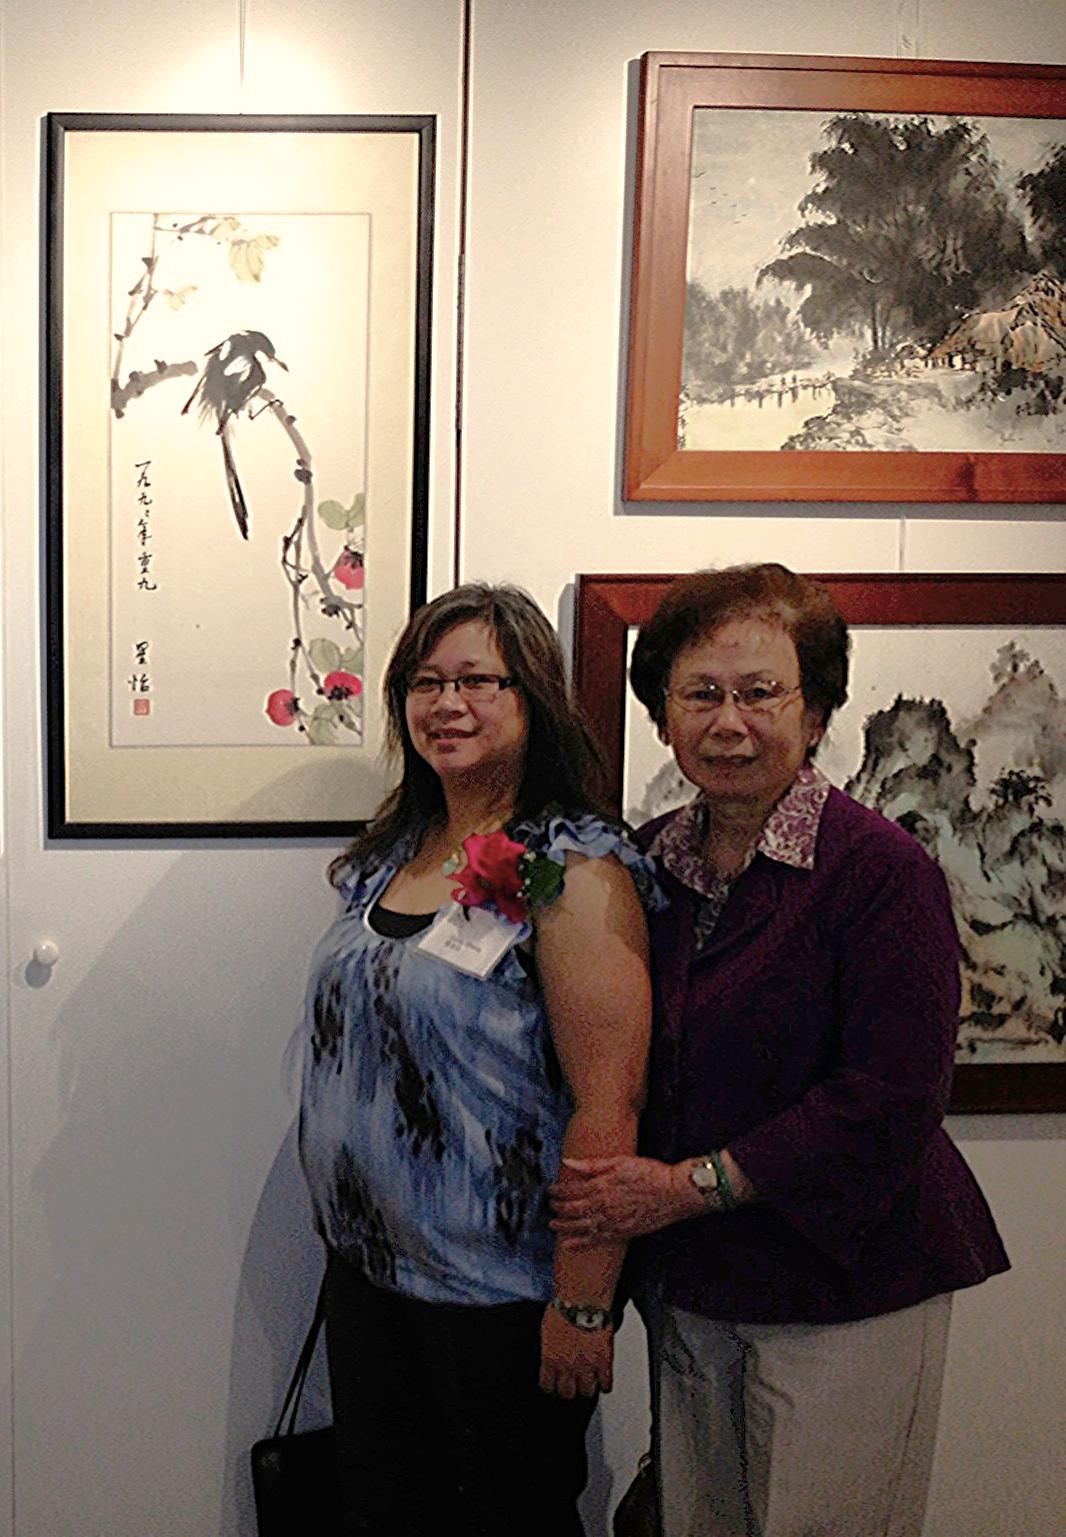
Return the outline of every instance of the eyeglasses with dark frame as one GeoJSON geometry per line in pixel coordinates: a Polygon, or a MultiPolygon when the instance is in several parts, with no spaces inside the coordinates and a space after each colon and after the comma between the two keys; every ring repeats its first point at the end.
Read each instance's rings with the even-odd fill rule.
{"type": "Polygon", "coordinates": [[[446,688],[450,686],[465,698],[483,701],[495,699],[503,691],[517,686],[517,679],[513,676],[478,673],[467,673],[451,678],[425,674],[417,674],[405,682],[405,696],[425,701],[442,698],[446,688]]]}
{"type": "Polygon", "coordinates": [[[666,697],[683,710],[696,715],[710,715],[723,707],[727,699],[731,699],[738,710],[744,714],[768,713],[793,695],[801,692],[802,685],[786,686],[775,680],[758,680],[742,686],[728,689],[708,680],[693,680],[679,688],[667,691],[666,697]]]}

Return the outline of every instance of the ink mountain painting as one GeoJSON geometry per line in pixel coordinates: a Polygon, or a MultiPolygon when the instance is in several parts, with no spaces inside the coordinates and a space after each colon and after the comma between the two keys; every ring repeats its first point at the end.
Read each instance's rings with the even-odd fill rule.
{"type": "Polygon", "coordinates": [[[942,701],[906,699],[901,696],[867,722],[865,759],[846,790],[908,829],[942,865],[951,887],[963,953],[963,995],[959,1048],[964,1061],[1066,1061],[1066,828],[1061,810],[1066,786],[1066,702],[1039,663],[1016,644],[1000,649],[992,667],[993,688],[976,720],[953,721],[942,701]],[[1000,768],[995,778],[981,790],[978,764],[994,760],[1000,768]]]}
{"type": "MultiPolygon", "coordinates": [[[[858,633],[851,699],[834,721],[817,760],[832,782],[907,829],[941,865],[949,882],[962,948],[963,994],[958,1052],[960,1062],[1066,1062],[1066,658],[1061,638],[1036,630],[1012,636],[1000,631],[981,632],[980,669],[974,670],[975,634],[965,629],[930,648],[928,631],[858,633]],[[893,690],[885,677],[928,675],[931,688],[893,690]]],[[[662,749],[653,756],[642,721],[632,719],[627,767],[627,817],[636,824],[686,801],[695,793],[662,749]]]]}
{"type": "Polygon", "coordinates": [[[701,108],[694,113],[682,381],[678,409],[678,448],[743,450],[1063,452],[1066,447],[1066,124],[1060,120],[701,108]]]}

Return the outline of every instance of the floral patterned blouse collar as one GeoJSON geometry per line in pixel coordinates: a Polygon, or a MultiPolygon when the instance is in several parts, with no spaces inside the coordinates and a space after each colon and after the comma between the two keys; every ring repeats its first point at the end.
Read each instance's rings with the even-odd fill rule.
{"type": "MultiPolygon", "coordinates": [[[[812,764],[805,764],[798,772],[789,789],[773,809],[755,846],[755,852],[797,868],[813,869],[819,824],[830,787],[829,780],[812,764]]],[[[701,795],[697,795],[655,835],[648,849],[650,855],[660,857],[667,870],[686,885],[707,897],[716,897],[720,883],[708,868],[703,853],[709,810],[701,795]]]]}

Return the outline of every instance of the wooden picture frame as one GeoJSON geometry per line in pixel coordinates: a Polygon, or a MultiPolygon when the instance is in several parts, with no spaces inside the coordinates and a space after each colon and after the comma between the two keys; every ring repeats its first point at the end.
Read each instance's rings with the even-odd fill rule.
{"type": "MultiPolygon", "coordinates": [[[[852,630],[853,647],[852,705],[844,707],[857,712],[855,732],[868,723],[867,710],[901,705],[897,694],[927,689],[932,711],[937,704],[930,687],[938,651],[944,653],[940,673],[954,679],[964,670],[974,676],[973,697],[987,698],[987,663],[994,658],[1003,677],[1012,678],[1014,668],[1022,686],[1044,688],[1037,701],[1052,743],[1066,740],[1061,724],[1066,715],[1066,575],[1011,575],[818,575],[852,630]],[[882,661],[866,661],[897,642],[913,647],[918,660],[905,663],[909,676],[893,679],[882,661]],[[1033,635],[1054,658],[1056,673],[1047,671],[1047,658],[1010,649],[1015,639],[1033,635]],[[883,681],[872,682],[871,668],[884,672],[883,681]]],[[[627,723],[627,656],[632,633],[652,615],[672,576],[643,575],[582,575],[577,579],[575,682],[586,716],[607,758],[613,804],[622,809],[628,730],[653,731],[636,702],[637,725],[627,723]]],[[[981,1060],[981,1048],[970,1048],[956,1069],[951,1108],[956,1113],[1015,1111],[1060,1112],[1066,1109],[1066,1050],[1062,1060],[981,1060]]],[[[1066,913],[1047,925],[1048,954],[1057,947],[1059,959],[1032,981],[1031,995],[1045,998],[1058,987],[1058,1031],[1066,1018],[1066,913]]],[[[960,928],[965,948],[969,931],[957,893],[960,928]]],[[[1013,786],[1040,794],[1014,771],[1013,786]]],[[[1033,821],[1044,817],[1046,805],[1037,801],[1033,821]]],[[[1024,1047],[1005,1050],[1006,1056],[1024,1057],[1024,1047]]],[[[1055,784],[1062,794],[1064,769],[1055,784]]],[[[825,746],[834,743],[833,723],[825,746]]],[[[960,699],[969,686],[958,684],[960,699]]]]}
{"type": "Polygon", "coordinates": [[[1062,319],[1066,292],[1053,277],[1054,363],[1032,361],[1044,342],[1044,309],[1022,346],[1021,307],[1045,253],[1018,184],[1019,164],[1003,165],[989,199],[1002,195],[1011,203],[1007,255],[992,269],[946,249],[985,215],[965,203],[942,242],[920,200],[943,206],[933,170],[921,193],[903,188],[897,210],[891,193],[920,150],[898,125],[911,124],[913,139],[973,128],[973,143],[958,151],[978,160],[982,133],[1036,135],[1021,163],[1037,174],[1044,165],[1034,146],[1049,136],[1066,165],[1066,69],[1049,66],[887,59],[648,52],[642,60],[624,455],[624,497],[634,501],[1022,503],[1066,501],[1066,405],[1041,423],[1030,417],[1063,399],[1062,319]],[[914,215],[916,228],[896,231],[903,281],[840,249],[849,234],[842,191],[828,212],[826,185],[838,172],[811,164],[817,146],[826,152],[855,113],[879,129],[885,159],[862,183],[896,223],[914,215]],[[861,357],[860,306],[881,307],[881,327],[864,340],[884,350],[878,366],[803,364],[803,358],[832,357],[810,331],[796,332],[796,312],[816,291],[799,280],[817,264],[817,323],[861,357]],[[713,359],[687,365],[706,400],[681,399],[686,323],[697,348],[699,316],[686,308],[686,281],[705,263],[706,301],[719,305],[709,335],[713,359]],[[735,322],[737,337],[753,324],[787,328],[763,349],[737,342],[731,354],[721,307],[729,289],[746,314],[735,322]],[[787,323],[764,308],[769,275],[795,306],[787,323]],[[917,283],[916,274],[938,284],[935,300],[907,289],[908,308],[891,284],[917,283]],[[998,373],[1016,355],[1029,371],[1024,382],[998,373]],[[774,428],[773,447],[759,446],[781,408],[792,425],[774,428]],[[831,423],[812,432],[806,423],[836,407],[831,423]],[[996,399],[974,402],[996,377],[996,399]]]}
{"type": "Polygon", "coordinates": [[[384,758],[380,683],[395,637],[426,591],[435,118],[424,116],[225,116],[53,113],[44,121],[45,279],[43,302],[48,668],[47,834],[64,839],[346,836],[374,811],[392,782],[384,758]]]}

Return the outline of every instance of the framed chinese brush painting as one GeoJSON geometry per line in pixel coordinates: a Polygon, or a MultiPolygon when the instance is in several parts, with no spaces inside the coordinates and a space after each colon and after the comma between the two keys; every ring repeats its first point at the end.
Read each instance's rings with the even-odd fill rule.
{"type": "MultiPolygon", "coordinates": [[[[952,1111],[1063,1111],[1066,1102],[1066,575],[855,575],[819,577],[849,624],[853,644],[849,701],[833,718],[816,760],[832,782],[909,830],[941,864],[951,888],[962,947],[963,998],[952,1111]]],[[[583,576],[578,579],[576,677],[582,703],[608,758],[616,806],[636,825],[694,795],[626,685],[628,658],[637,627],[652,615],[669,576],[583,576]]]]}
{"type": "Polygon", "coordinates": [[[1066,68],[1049,66],[865,58],[649,53],[642,61],[624,467],[625,497],[640,501],[1062,502],[1066,495],[1066,68]]]}
{"type": "Polygon", "coordinates": [[[54,114],[46,122],[47,269],[45,295],[48,635],[48,833],[55,838],[343,835],[373,811],[387,789],[379,683],[393,640],[425,590],[434,127],[431,117],[230,117],[54,114]]]}

